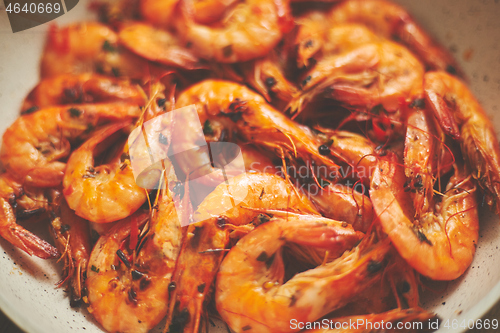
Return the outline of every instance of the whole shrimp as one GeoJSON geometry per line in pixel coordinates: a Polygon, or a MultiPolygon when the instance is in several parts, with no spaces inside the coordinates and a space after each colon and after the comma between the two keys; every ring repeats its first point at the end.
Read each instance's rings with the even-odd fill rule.
{"type": "Polygon", "coordinates": [[[297,217],[273,219],[246,235],[232,248],[223,261],[217,275],[216,286],[216,304],[219,314],[234,332],[270,332],[275,333],[300,331],[291,325],[294,319],[300,322],[312,322],[348,303],[352,297],[379,280],[386,262],[390,246],[387,241],[373,245],[372,237],[334,261],[298,274],[284,283],[284,265],[282,255],[282,247],[288,242],[310,247],[330,250],[338,254],[353,247],[357,242],[354,231],[341,222],[319,218],[314,216],[297,217]],[[352,230],[350,236],[345,235],[348,230],[352,230]]]}
{"type": "Polygon", "coordinates": [[[265,55],[276,46],[284,34],[292,29],[293,23],[288,2],[281,0],[250,0],[243,3],[238,3],[233,6],[229,6],[234,1],[228,1],[224,3],[227,7],[218,6],[218,10],[225,9],[219,25],[206,25],[196,22],[196,18],[193,14],[193,1],[181,1],[181,14],[175,21],[176,28],[185,43],[190,44],[200,57],[225,63],[231,63],[251,60],[265,55]]]}
{"type": "Polygon", "coordinates": [[[127,80],[113,78],[91,73],[86,73],[77,75],[65,74],[43,79],[38,84],[28,95],[25,99],[21,108],[21,114],[30,113],[42,108],[58,105],[87,103],[110,102],[122,102],[140,105],[145,103],[145,97],[141,89],[127,80]]]}
{"type": "Polygon", "coordinates": [[[291,211],[298,211],[311,214],[317,214],[315,209],[308,199],[299,193],[285,180],[275,175],[260,173],[249,173],[230,178],[227,182],[220,185],[205,198],[194,213],[197,221],[202,221],[188,225],[187,236],[182,248],[173,277],[176,287],[172,294],[172,305],[169,310],[167,324],[171,324],[172,329],[176,328],[184,332],[198,332],[200,321],[200,315],[201,307],[212,283],[224,254],[224,250],[230,241],[231,230],[246,232],[251,229],[253,224],[257,225],[269,220],[268,216],[254,209],[271,209],[291,211]]]}
{"type": "Polygon", "coordinates": [[[299,18],[298,23],[298,30],[293,42],[297,48],[297,64],[298,68],[307,67],[316,63],[326,56],[332,55],[347,51],[363,44],[382,40],[383,38],[375,34],[374,32],[364,25],[356,23],[341,23],[333,25],[328,24],[328,17],[324,12],[312,11],[299,18]]]}
{"type": "Polygon", "coordinates": [[[333,8],[327,15],[327,22],[331,25],[336,25],[344,23],[357,23],[365,25],[378,35],[387,39],[395,39],[407,47],[419,57],[425,64],[428,69],[439,70],[445,70],[452,74],[456,74],[460,72],[459,67],[449,52],[443,48],[430,37],[414,20],[405,9],[398,5],[384,0],[373,0],[363,1],[349,0],[341,3],[333,8]]]}
{"type": "Polygon", "coordinates": [[[54,25],[50,28],[41,61],[41,77],[44,78],[64,74],[99,73],[114,77],[122,77],[138,79],[150,78],[152,74],[159,76],[164,70],[149,63],[145,60],[120,46],[117,33],[105,25],[94,22],[84,22],[72,24],[61,28],[54,25]]]}
{"type": "MultiPolygon", "coordinates": [[[[239,84],[218,80],[206,80],[192,86],[180,94],[177,103],[178,107],[188,106],[194,104],[197,110],[200,123],[211,125],[208,137],[209,141],[231,141],[233,133],[238,133],[238,138],[246,141],[275,153],[280,158],[288,157],[293,161],[300,159],[307,162],[313,162],[327,167],[335,174],[337,166],[332,160],[318,151],[320,145],[311,130],[294,122],[272,107],[258,94],[239,84]]],[[[173,131],[176,138],[183,138],[182,142],[196,142],[196,129],[200,124],[178,120],[186,125],[173,131]]],[[[188,170],[193,164],[193,157],[186,155],[185,160],[176,160],[184,171],[188,170]]]]}
{"type": "Polygon", "coordinates": [[[177,213],[172,198],[172,193],[166,187],[162,192],[151,213],[147,227],[143,227],[149,218],[147,212],[139,211],[122,221],[107,234],[101,237],[95,246],[90,258],[86,284],[88,291],[89,310],[97,321],[109,332],[138,333],[146,333],[159,323],[167,313],[169,294],[172,289],[171,278],[181,245],[181,229],[177,213]],[[132,243],[133,230],[138,227],[142,228],[146,231],[139,234],[139,239],[132,243]]]}
{"type": "MultiPolygon", "coordinates": [[[[475,197],[475,187],[465,165],[453,164],[454,174],[450,179],[439,201],[434,199],[434,191],[426,191],[425,196],[428,201],[427,210],[420,209],[420,213],[416,214],[417,207],[408,190],[409,185],[401,159],[394,153],[390,151],[378,151],[370,145],[365,145],[365,149],[353,149],[351,155],[345,155],[351,160],[350,164],[355,164],[367,156],[376,157],[376,167],[369,173],[370,185],[370,198],[374,211],[383,230],[388,236],[400,255],[417,271],[421,274],[437,280],[451,280],[457,278],[465,271],[472,261],[478,237],[478,227],[477,205],[475,197]]],[[[435,140],[423,140],[412,146],[415,151],[410,153],[417,157],[425,156],[434,150],[435,140]]],[[[421,161],[415,160],[415,165],[407,167],[419,170],[419,164],[426,165],[421,161]]],[[[434,179],[430,178],[433,186],[434,179]]],[[[419,117],[425,116],[421,113],[419,117]]],[[[407,141],[414,138],[410,137],[407,141]]]]}
{"type": "Polygon", "coordinates": [[[72,141],[81,140],[91,135],[96,127],[104,123],[129,119],[139,116],[141,111],[139,107],[132,104],[111,103],[107,104],[91,104],[58,106],[42,109],[34,113],[21,116],[7,129],[3,136],[2,147],[0,153],[0,159],[7,171],[17,179],[27,184],[42,187],[55,187],[61,184],[66,165],[63,161],[70,153],[72,141]]]}
{"type": "Polygon", "coordinates": [[[181,46],[175,35],[167,31],[142,23],[130,23],[126,24],[122,24],[118,33],[119,42],[131,51],[140,56],[151,61],[165,65],[178,67],[189,70],[203,67],[198,58],[194,55],[192,51],[181,46]]]}
{"type": "Polygon", "coordinates": [[[90,229],[87,221],[75,215],[73,211],[69,208],[63,199],[59,211],[51,223],[52,236],[64,260],[63,279],[57,284],[61,286],[67,283],[70,291],[70,306],[75,307],[80,306],[83,302],[85,284],[85,280],[87,275],[87,268],[91,250],[90,229]]]}
{"type": "Polygon", "coordinates": [[[479,103],[466,86],[459,79],[444,72],[428,72],[424,77],[425,96],[436,117],[441,128],[449,135],[460,142],[462,153],[473,170],[473,177],[477,179],[484,193],[488,205],[498,214],[500,213],[500,202],[498,198],[500,194],[500,149],[495,130],[490,120],[479,103]]]}
{"type": "Polygon", "coordinates": [[[370,198],[381,225],[402,257],[414,268],[422,274],[436,280],[452,280],[458,278],[469,267],[476,249],[479,228],[475,195],[476,188],[467,172],[467,167],[459,165],[454,165],[454,173],[447,185],[440,202],[430,204],[428,210],[420,213],[418,219],[414,218],[415,212],[409,193],[405,191],[406,178],[404,168],[400,166],[399,160],[392,154],[388,154],[386,159],[379,159],[379,165],[373,174],[370,190],[370,198]]]}
{"type": "Polygon", "coordinates": [[[55,258],[59,254],[56,248],[47,242],[17,224],[17,218],[13,207],[17,205],[16,198],[23,192],[22,185],[14,180],[8,173],[2,173],[0,177],[0,235],[11,244],[26,252],[30,255],[34,255],[40,258],[45,259],[55,258]]]}
{"type": "Polygon", "coordinates": [[[132,123],[128,121],[105,127],[72,153],[68,161],[63,182],[64,195],[69,206],[79,216],[96,223],[105,223],[120,220],[130,215],[138,209],[146,200],[147,192],[136,183],[129,159],[122,159],[122,151],[119,151],[119,156],[115,156],[107,163],[95,166],[94,152],[103,141],[114,142],[109,138],[132,123]]]}
{"type": "Polygon", "coordinates": [[[389,41],[381,41],[379,42],[367,43],[348,51],[339,54],[326,57],[319,61],[313,69],[307,73],[302,84],[303,93],[290,102],[288,107],[292,112],[300,112],[312,100],[321,94],[351,106],[369,108],[381,104],[386,110],[395,111],[404,103],[409,103],[421,95],[423,82],[424,68],[420,62],[404,47],[389,41]]]}

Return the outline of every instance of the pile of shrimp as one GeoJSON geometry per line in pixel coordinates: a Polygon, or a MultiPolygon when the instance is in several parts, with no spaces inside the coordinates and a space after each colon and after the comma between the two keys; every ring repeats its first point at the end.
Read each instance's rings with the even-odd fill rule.
{"type": "Polygon", "coordinates": [[[471,265],[478,241],[478,208],[483,204],[500,213],[500,151],[494,128],[485,112],[464,82],[463,74],[448,51],[435,42],[402,7],[384,0],[356,0],[313,2],[297,0],[124,0],[111,3],[92,3],[100,21],[50,27],[41,61],[41,79],[23,101],[19,118],[4,132],[0,156],[4,171],[0,176],[0,236],[17,248],[40,258],[61,260],[61,286],[67,287],[71,307],[84,307],[106,332],[148,332],[164,320],[164,332],[208,333],[213,317],[222,320],[231,332],[365,332],[369,326],[352,329],[348,322],[393,323],[393,329],[435,319],[435,315],[419,307],[419,296],[428,280],[455,280],[471,265]],[[194,108],[201,122],[172,118],[165,128],[145,134],[150,148],[176,153],[172,159],[153,164],[140,182],[135,178],[131,161],[151,165],[147,151],[130,154],[130,135],[147,122],[182,107],[194,108]],[[201,125],[207,143],[231,142],[237,145],[245,165],[227,164],[225,170],[198,160],[199,153],[184,152],[169,141],[172,134],[193,143],[201,125]],[[45,239],[27,230],[32,223],[47,223],[53,239],[45,239]],[[189,181],[201,167],[210,176],[195,187],[189,181]],[[247,172],[227,178],[239,166],[247,172]]]}

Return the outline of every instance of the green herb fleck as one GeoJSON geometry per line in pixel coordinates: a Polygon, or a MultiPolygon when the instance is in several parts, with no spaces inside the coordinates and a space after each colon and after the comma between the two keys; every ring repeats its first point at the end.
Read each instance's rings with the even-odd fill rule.
{"type": "Polygon", "coordinates": [[[161,145],[166,145],[168,144],[168,140],[166,136],[163,135],[163,133],[160,133],[159,136],[159,143],[163,144],[161,145]]]}
{"type": "Polygon", "coordinates": [[[223,55],[226,58],[230,57],[233,53],[232,45],[228,45],[226,46],[222,49],[223,55]]]}
{"type": "Polygon", "coordinates": [[[102,46],[102,49],[107,52],[115,52],[117,51],[116,47],[111,44],[108,40],[105,40],[102,46]]]}
{"type": "Polygon", "coordinates": [[[204,135],[213,135],[214,133],[214,132],[209,120],[207,120],[204,122],[203,131],[204,135]]]}
{"type": "Polygon", "coordinates": [[[381,113],[385,113],[386,110],[384,108],[382,104],[380,104],[375,106],[371,109],[371,113],[376,115],[380,115],[381,113]]]}
{"type": "Polygon", "coordinates": [[[119,77],[120,76],[120,72],[118,68],[114,67],[111,70],[112,74],[116,77],[119,77]]]}
{"type": "Polygon", "coordinates": [[[39,109],[38,106],[32,106],[32,107],[26,110],[21,112],[22,115],[29,114],[30,114],[38,110],[39,109]]]}
{"type": "Polygon", "coordinates": [[[75,118],[79,117],[82,113],[82,111],[76,108],[71,108],[67,110],[69,111],[67,112],[69,112],[71,117],[74,118],[75,118]]]}

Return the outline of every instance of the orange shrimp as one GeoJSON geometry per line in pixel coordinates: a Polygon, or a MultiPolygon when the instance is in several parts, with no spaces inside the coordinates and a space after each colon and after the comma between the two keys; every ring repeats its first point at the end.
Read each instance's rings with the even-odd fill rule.
{"type": "Polygon", "coordinates": [[[146,21],[160,27],[169,27],[173,25],[173,21],[176,11],[176,7],[180,0],[139,0],[139,8],[141,15],[144,19],[146,21]]]}
{"type": "Polygon", "coordinates": [[[165,188],[157,201],[148,222],[148,212],[140,210],[123,220],[108,233],[100,237],[91,254],[86,283],[88,291],[89,311],[107,332],[139,333],[146,333],[158,324],[167,313],[169,294],[171,290],[171,277],[181,245],[181,230],[179,221],[172,197],[172,193],[165,188]],[[138,227],[144,230],[134,244],[131,235],[133,229],[138,227]]]}
{"type": "Polygon", "coordinates": [[[452,280],[458,278],[469,267],[474,255],[478,238],[478,231],[479,227],[475,194],[476,188],[467,172],[467,167],[455,165],[455,171],[448,183],[440,201],[430,206],[428,211],[421,213],[418,219],[414,219],[415,211],[411,199],[405,189],[405,172],[399,161],[393,154],[389,153],[386,159],[379,158],[379,165],[372,178],[370,190],[370,196],[375,211],[382,227],[401,256],[418,272],[435,280],[452,280]]]}
{"type": "Polygon", "coordinates": [[[58,248],[64,259],[63,279],[58,283],[59,287],[66,283],[69,285],[70,293],[70,306],[75,307],[82,306],[84,294],[82,291],[85,286],[85,279],[87,275],[87,267],[92,247],[90,237],[90,229],[87,221],[75,215],[73,211],[69,208],[63,199],[60,208],[60,213],[51,221],[51,229],[53,238],[58,248]]]}
{"type": "Polygon", "coordinates": [[[235,6],[229,6],[233,1],[223,2],[227,7],[218,7],[219,11],[224,9],[223,16],[219,21],[220,25],[207,25],[197,22],[192,13],[192,1],[181,1],[181,14],[175,21],[177,30],[185,43],[191,44],[196,53],[202,58],[225,63],[231,63],[251,60],[265,55],[276,46],[284,34],[294,27],[288,2],[281,0],[250,0],[244,3],[240,3],[235,6]]]}
{"type": "Polygon", "coordinates": [[[126,80],[107,77],[97,74],[87,73],[77,75],[65,74],[43,79],[37,85],[28,95],[24,101],[21,110],[21,114],[30,113],[42,108],[58,105],[87,103],[110,102],[120,102],[142,105],[146,103],[144,94],[139,87],[126,80]]]}
{"type": "Polygon", "coordinates": [[[139,79],[150,78],[153,74],[159,77],[164,70],[151,64],[120,46],[117,34],[107,26],[96,22],[86,22],[73,24],[60,28],[54,25],[50,28],[41,61],[41,77],[44,78],[64,74],[98,73],[110,76],[139,79]]]}
{"type": "Polygon", "coordinates": [[[470,165],[473,171],[473,177],[478,180],[479,184],[483,190],[487,203],[496,213],[500,215],[500,202],[498,198],[500,194],[500,150],[496,132],[490,120],[479,103],[466,86],[459,79],[444,72],[428,72],[424,78],[425,96],[437,119],[439,124],[444,131],[460,143],[463,155],[470,165]]]}
{"type": "Polygon", "coordinates": [[[301,16],[296,19],[297,28],[297,32],[294,39],[294,43],[297,49],[297,67],[300,68],[309,66],[310,62],[314,55],[321,51],[324,38],[324,34],[327,29],[328,25],[326,14],[322,11],[313,10],[301,16]]]}
{"type": "Polygon", "coordinates": [[[118,33],[119,42],[131,51],[144,58],[164,65],[177,67],[190,70],[203,67],[198,58],[188,49],[180,46],[180,42],[177,40],[176,36],[167,31],[142,23],[130,23],[126,24],[122,24],[118,33]]]}
{"type": "MultiPolygon", "coordinates": [[[[189,9],[189,13],[194,22],[207,25],[215,23],[221,19],[226,9],[236,3],[236,0],[212,0],[208,1],[204,0],[184,0],[184,1],[189,9]]],[[[140,10],[142,15],[147,21],[164,28],[172,26],[176,14],[178,14],[177,9],[178,0],[140,0],[140,10]]]]}
{"type": "Polygon", "coordinates": [[[57,257],[59,253],[55,247],[17,224],[17,220],[13,207],[16,203],[16,198],[22,191],[22,186],[11,178],[10,174],[4,173],[0,175],[0,235],[6,240],[13,245],[24,251],[30,255],[34,255],[43,259],[49,259],[57,257]]]}
{"type": "Polygon", "coordinates": [[[110,103],[112,104],[91,104],[60,106],[45,108],[34,113],[21,116],[7,129],[3,136],[2,147],[0,153],[0,159],[7,170],[17,179],[27,184],[42,187],[55,187],[61,184],[67,163],[62,162],[70,153],[70,142],[83,139],[91,135],[96,127],[106,122],[131,119],[140,115],[141,111],[138,106],[131,104],[110,103]]]}
{"type": "Polygon", "coordinates": [[[302,84],[303,93],[290,102],[288,107],[292,113],[302,111],[308,103],[321,94],[351,106],[366,108],[370,109],[380,104],[387,110],[396,111],[402,104],[411,102],[422,93],[424,69],[421,63],[404,47],[390,41],[379,41],[365,44],[337,55],[328,56],[319,61],[313,69],[306,74],[302,84]]]}
{"type": "MultiPolygon", "coordinates": [[[[178,119],[178,123],[182,123],[186,126],[174,128],[174,137],[183,138],[182,142],[192,143],[197,141],[198,128],[202,125],[208,124],[210,129],[207,138],[211,141],[231,141],[233,133],[238,133],[240,138],[277,154],[279,158],[289,158],[292,162],[301,159],[307,162],[313,162],[327,167],[331,172],[336,173],[337,165],[329,158],[320,153],[318,139],[309,128],[300,125],[291,120],[265,102],[264,98],[242,85],[226,81],[216,80],[206,80],[192,86],[180,94],[177,103],[178,108],[195,104],[200,123],[178,119]]],[[[184,160],[176,159],[180,166],[187,174],[193,165],[196,157],[185,155],[184,160]]],[[[173,147],[181,152],[184,147],[173,147]]]]}
{"type": "Polygon", "coordinates": [[[430,118],[425,115],[425,111],[415,106],[409,113],[407,123],[407,130],[405,140],[404,156],[405,174],[407,179],[406,184],[406,189],[410,192],[413,199],[415,211],[415,218],[419,218],[421,213],[429,210],[430,208],[434,182],[433,157],[436,152],[437,146],[437,141],[433,134],[435,130],[430,118]]]}
{"type": "Polygon", "coordinates": [[[299,18],[298,23],[298,31],[295,37],[294,42],[297,48],[297,65],[299,68],[304,67],[308,67],[326,56],[342,53],[366,43],[378,41],[384,39],[377,35],[364,25],[356,23],[341,23],[333,25],[328,23],[328,16],[324,12],[312,11],[299,18]]]}
{"type": "Polygon", "coordinates": [[[260,213],[254,209],[273,209],[291,211],[298,211],[311,214],[317,214],[315,209],[306,197],[299,195],[294,188],[283,179],[275,175],[260,173],[249,173],[230,178],[227,182],[220,185],[204,199],[195,212],[193,216],[199,222],[188,225],[187,236],[180,254],[173,280],[176,284],[176,288],[172,295],[172,304],[170,308],[167,323],[185,332],[198,332],[201,307],[208,292],[223,257],[224,251],[230,240],[230,231],[234,229],[239,230],[248,225],[247,229],[251,229],[251,223],[258,225],[269,220],[268,216],[260,213]]]}
{"type": "Polygon", "coordinates": [[[347,252],[339,258],[323,265],[297,274],[284,283],[284,266],[282,256],[282,247],[288,242],[316,248],[331,250],[335,256],[352,247],[357,242],[354,230],[338,221],[318,218],[314,216],[303,216],[299,218],[293,217],[274,219],[262,225],[242,238],[230,251],[223,261],[217,275],[216,286],[216,304],[219,314],[234,332],[270,332],[274,333],[295,332],[303,328],[293,327],[294,320],[301,322],[313,322],[348,303],[352,297],[380,280],[390,247],[388,242],[374,244],[372,236],[352,250],[347,252]]]}
{"type": "Polygon", "coordinates": [[[137,185],[134,176],[129,159],[122,160],[122,150],[118,156],[113,156],[110,162],[98,166],[94,166],[94,152],[104,140],[111,144],[110,136],[131,125],[131,121],[127,121],[105,127],[72,153],[68,161],[63,182],[64,195],[69,206],[79,216],[96,223],[105,223],[120,220],[132,214],[145,202],[147,194],[145,190],[137,185]]]}
{"type": "Polygon", "coordinates": [[[345,1],[334,7],[328,15],[328,20],[329,24],[334,25],[345,23],[356,23],[365,25],[378,35],[387,39],[397,38],[397,41],[403,44],[413,52],[424,62],[428,69],[441,70],[445,70],[453,74],[461,73],[456,62],[448,51],[435,42],[415,21],[404,8],[396,4],[383,0],[371,0],[361,1],[352,0],[345,1]]]}

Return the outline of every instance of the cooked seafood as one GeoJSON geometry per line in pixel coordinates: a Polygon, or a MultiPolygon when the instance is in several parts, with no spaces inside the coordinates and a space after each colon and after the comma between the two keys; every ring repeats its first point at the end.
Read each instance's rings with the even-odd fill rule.
{"type": "Polygon", "coordinates": [[[336,220],[347,222],[357,231],[367,232],[372,224],[374,216],[372,204],[369,198],[365,195],[347,186],[339,184],[329,185],[316,193],[311,191],[311,199],[318,209],[319,212],[326,217],[336,220]]]}
{"type": "Polygon", "coordinates": [[[300,39],[299,58],[300,62],[307,66],[307,61],[324,46],[325,40],[329,39],[327,35],[328,27],[349,23],[363,24],[377,35],[387,39],[393,39],[405,45],[421,59],[429,69],[447,71],[453,74],[460,73],[460,69],[449,52],[434,41],[415,21],[405,9],[398,5],[384,0],[365,0],[361,1],[350,0],[344,1],[327,13],[315,13],[305,19],[305,31],[299,35],[300,39]]]}
{"type": "Polygon", "coordinates": [[[0,202],[1,206],[0,211],[0,235],[10,243],[29,254],[45,259],[53,258],[57,257],[58,253],[57,249],[49,243],[30,232],[18,224],[17,223],[17,218],[14,212],[13,205],[15,205],[16,196],[20,194],[22,190],[22,186],[11,178],[6,172],[0,176],[0,202]]]}
{"type": "Polygon", "coordinates": [[[57,285],[67,287],[70,306],[86,308],[106,332],[145,333],[163,323],[165,332],[208,333],[211,316],[219,316],[232,332],[358,332],[367,328],[343,330],[346,322],[407,324],[432,320],[435,315],[420,308],[421,276],[435,280],[454,280],[463,275],[472,263],[478,242],[479,224],[477,194],[500,215],[500,147],[490,119],[461,79],[462,74],[452,56],[429,36],[402,7],[384,0],[321,0],[321,4],[298,0],[123,0],[99,5],[100,22],[81,22],[62,27],[50,26],[41,61],[41,79],[23,101],[19,118],[4,133],[0,156],[0,236],[20,250],[43,259],[60,258],[62,275],[57,285]],[[53,243],[28,230],[34,222],[50,228],[53,243]]]}
{"type": "Polygon", "coordinates": [[[225,9],[224,17],[219,20],[220,24],[216,26],[205,25],[196,21],[196,17],[192,13],[192,5],[197,1],[182,1],[180,16],[176,20],[177,30],[185,43],[190,43],[200,57],[224,63],[231,63],[251,60],[260,57],[264,56],[276,46],[284,34],[293,27],[293,23],[288,2],[280,0],[251,0],[244,3],[240,3],[234,6],[229,6],[235,1],[227,1],[230,3],[224,3],[225,7],[217,6],[217,10],[225,9]]]}
{"type": "Polygon", "coordinates": [[[122,26],[118,34],[119,41],[130,50],[143,58],[169,66],[174,66],[187,69],[193,69],[202,67],[197,57],[188,49],[180,47],[179,43],[174,35],[165,30],[158,29],[148,25],[140,23],[130,23],[122,26]]]}
{"type": "Polygon", "coordinates": [[[97,103],[112,102],[121,102],[139,105],[145,104],[145,95],[139,87],[126,80],[114,78],[92,73],[84,73],[86,74],[74,75],[64,74],[44,79],[29,93],[21,108],[21,114],[27,113],[31,113],[37,110],[51,106],[71,104],[97,103]]]}
{"type": "Polygon", "coordinates": [[[414,268],[422,274],[436,280],[453,280],[460,276],[471,264],[477,245],[479,224],[477,212],[476,188],[466,167],[462,165],[454,165],[454,174],[447,185],[440,202],[429,207],[428,211],[421,213],[417,221],[413,219],[414,211],[404,185],[405,181],[404,170],[398,164],[397,158],[390,160],[379,159],[380,163],[373,176],[370,189],[370,196],[381,225],[402,257],[414,268]]]}
{"type": "Polygon", "coordinates": [[[200,322],[201,307],[217,272],[226,247],[229,243],[231,230],[239,231],[246,227],[242,232],[247,232],[253,229],[254,225],[258,225],[269,220],[268,216],[260,213],[257,209],[274,209],[315,214],[316,210],[306,197],[302,195],[282,178],[271,174],[254,173],[237,176],[222,184],[209,194],[194,213],[194,217],[200,222],[189,225],[173,278],[176,287],[172,295],[178,303],[175,308],[171,307],[167,324],[176,316],[187,317],[191,320],[182,322],[176,321],[172,322],[175,328],[178,324],[186,332],[197,332],[200,322]]]}
{"type": "Polygon", "coordinates": [[[143,226],[148,218],[148,213],[139,211],[128,217],[122,221],[105,235],[100,238],[91,254],[87,276],[87,282],[89,310],[100,324],[109,332],[125,332],[144,333],[155,327],[167,313],[170,281],[182,240],[179,220],[172,198],[172,193],[165,189],[158,200],[158,208],[152,211],[149,220],[149,231],[133,244],[132,237],[135,228],[143,226]]]}
{"type": "Polygon", "coordinates": [[[68,161],[63,181],[64,195],[69,206],[79,216],[97,223],[106,223],[123,219],[135,212],[146,200],[147,192],[136,184],[129,159],[122,160],[122,152],[112,158],[111,162],[97,166],[94,162],[94,152],[103,141],[109,141],[112,135],[131,125],[130,121],[110,125],[102,129],[80,147],[72,153],[68,161]]]}
{"type": "MultiPolygon", "coordinates": [[[[334,174],[337,166],[333,161],[320,153],[318,149],[319,145],[317,140],[311,130],[294,122],[272,107],[261,96],[242,85],[222,80],[206,80],[185,90],[178,98],[177,106],[181,107],[195,104],[201,124],[209,124],[212,130],[210,136],[214,141],[229,140],[228,136],[237,133],[242,139],[275,152],[279,158],[289,158],[293,161],[299,158],[303,160],[327,166],[334,174]]],[[[187,138],[198,134],[194,127],[191,131],[178,127],[179,134],[174,134],[175,138],[186,137],[181,142],[197,142],[196,138],[187,138]]],[[[190,158],[185,161],[180,160],[176,161],[186,170],[190,169],[185,164],[198,165],[190,158]]],[[[192,122],[192,126],[200,126],[197,124],[192,122]]]]}
{"type": "Polygon", "coordinates": [[[77,216],[67,205],[63,200],[60,206],[60,210],[51,223],[51,229],[53,236],[55,242],[61,255],[64,259],[64,266],[63,277],[59,283],[59,286],[68,283],[71,294],[70,305],[74,307],[80,306],[83,302],[85,283],[90,254],[92,249],[90,231],[89,226],[87,221],[77,216]]]}
{"type": "Polygon", "coordinates": [[[292,113],[303,111],[305,105],[321,94],[354,107],[362,107],[370,109],[380,104],[387,110],[397,110],[403,102],[409,103],[422,94],[424,67],[406,48],[390,41],[375,42],[363,44],[351,50],[335,55],[324,57],[306,75],[302,83],[302,93],[291,101],[288,107],[292,113]]]}
{"type": "Polygon", "coordinates": [[[70,141],[80,140],[90,136],[94,132],[96,127],[110,121],[117,121],[136,118],[140,115],[140,108],[134,104],[114,103],[107,104],[87,104],[49,107],[30,114],[24,115],[17,119],[6,131],[3,136],[2,147],[0,153],[0,159],[8,172],[21,182],[41,187],[55,187],[61,184],[66,164],[61,161],[71,153],[70,141]]]}
{"type": "Polygon", "coordinates": [[[222,263],[217,275],[216,290],[216,303],[218,312],[234,332],[291,332],[295,331],[290,324],[293,319],[302,322],[312,322],[345,304],[355,295],[380,279],[388,251],[390,247],[387,242],[374,245],[369,242],[363,242],[352,251],[332,262],[296,275],[284,283],[284,268],[281,248],[288,242],[330,250],[336,256],[349,249],[359,240],[353,230],[337,221],[305,216],[298,218],[271,220],[243,238],[232,248],[222,263]],[[373,262],[377,262],[377,269],[370,268],[373,262]]]}
{"type": "Polygon", "coordinates": [[[478,181],[485,194],[487,203],[496,213],[500,215],[500,203],[498,199],[500,192],[500,150],[496,133],[488,117],[478,102],[466,86],[457,78],[443,72],[428,72],[424,78],[424,86],[426,99],[438,120],[439,124],[446,133],[459,141],[464,155],[473,171],[473,175],[478,181]]]}

